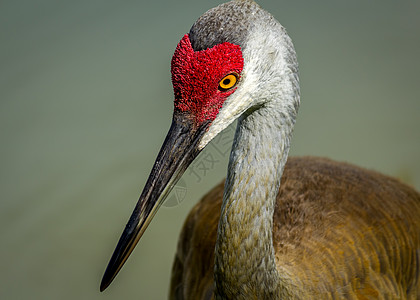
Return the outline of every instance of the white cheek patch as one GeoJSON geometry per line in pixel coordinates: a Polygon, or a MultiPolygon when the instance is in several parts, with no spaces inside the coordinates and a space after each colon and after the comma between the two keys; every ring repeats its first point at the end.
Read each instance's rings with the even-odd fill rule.
{"type": "Polygon", "coordinates": [[[200,142],[199,148],[202,149],[218,134],[232,123],[243,113],[255,104],[253,95],[258,91],[258,84],[260,76],[256,70],[255,65],[258,65],[258,60],[261,44],[258,39],[253,38],[254,34],[250,34],[250,38],[253,42],[247,43],[247,47],[243,52],[244,62],[244,67],[241,76],[241,80],[235,92],[226,99],[223,106],[220,110],[209,129],[200,142]]]}

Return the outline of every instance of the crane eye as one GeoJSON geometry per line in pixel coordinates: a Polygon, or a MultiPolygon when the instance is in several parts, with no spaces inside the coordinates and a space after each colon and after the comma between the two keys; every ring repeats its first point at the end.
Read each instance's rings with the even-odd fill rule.
{"type": "Polygon", "coordinates": [[[219,90],[224,91],[228,90],[235,86],[238,80],[238,76],[237,75],[232,73],[224,77],[219,83],[219,90]]]}

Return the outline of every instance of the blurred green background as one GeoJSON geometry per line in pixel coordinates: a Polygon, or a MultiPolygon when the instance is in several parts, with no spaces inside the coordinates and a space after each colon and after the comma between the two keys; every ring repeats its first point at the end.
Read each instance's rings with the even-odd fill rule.
{"type": "MultiPolygon", "coordinates": [[[[183,178],[183,189],[177,199],[181,204],[162,207],[126,265],[108,290],[99,294],[100,279],[146,179],[171,122],[172,106],[172,90],[169,70],[171,57],[178,42],[199,15],[221,2],[188,0],[168,1],[103,1],[1,0],[0,5],[0,157],[1,161],[0,242],[0,299],[165,299],[179,231],[188,211],[197,200],[225,175],[231,130],[207,149],[183,178]]],[[[302,103],[291,151],[292,155],[319,155],[350,162],[394,176],[420,189],[420,75],[420,1],[361,1],[278,1],[260,0],[260,5],[272,13],[288,30],[298,51],[302,89],[302,103]]]]}

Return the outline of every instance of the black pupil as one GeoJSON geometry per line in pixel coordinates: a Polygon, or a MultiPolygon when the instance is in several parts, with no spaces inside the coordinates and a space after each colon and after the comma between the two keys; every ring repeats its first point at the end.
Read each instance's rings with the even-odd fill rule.
{"type": "Polygon", "coordinates": [[[230,79],[224,79],[223,82],[224,85],[229,85],[231,81],[230,79]]]}

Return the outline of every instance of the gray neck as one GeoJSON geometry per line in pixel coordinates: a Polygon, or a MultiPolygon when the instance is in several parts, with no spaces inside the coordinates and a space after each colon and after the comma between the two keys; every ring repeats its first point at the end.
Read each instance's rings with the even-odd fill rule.
{"type": "Polygon", "coordinates": [[[289,143],[294,123],[294,115],[291,119],[281,113],[281,109],[268,105],[242,117],[239,121],[230,158],[218,231],[215,256],[215,278],[216,288],[215,293],[216,299],[251,299],[250,295],[254,295],[256,299],[276,299],[280,297],[290,297],[287,276],[278,272],[276,265],[272,238],[273,220],[276,198],[280,184],[280,180],[289,150],[289,143]]]}
{"type": "Polygon", "coordinates": [[[277,299],[292,298],[294,292],[288,276],[283,270],[277,268],[273,244],[273,216],[282,173],[288,155],[290,140],[299,104],[299,85],[297,60],[293,45],[285,30],[270,14],[263,10],[254,2],[249,0],[243,1],[238,0],[223,4],[207,12],[195,23],[190,32],[190,36],[195,50],[204,49],[220,42],[228,41],[241,46],[245,63],[237,89],[225,102],[200,144],[203,148],[215,136],[235,119],[240,116],[230,158],[218,231],[215,254],[215,299],[277,299]]]}

